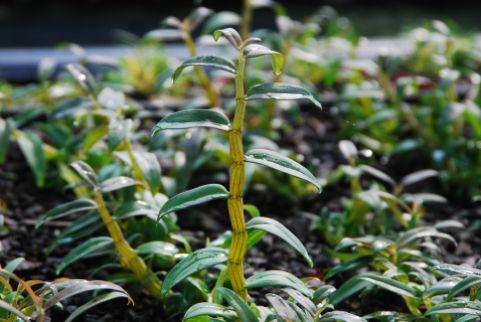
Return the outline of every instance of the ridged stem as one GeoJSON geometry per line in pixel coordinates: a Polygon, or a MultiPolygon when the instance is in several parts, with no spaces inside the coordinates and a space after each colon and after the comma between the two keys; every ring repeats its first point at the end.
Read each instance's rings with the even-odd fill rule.
{"type": "Polygon", "coordinates": [[[160,299],[161,282],[155,274],[147,266],[141,257],[140,258],[124,237],[122,232],[118,224],[110,214],[107,208],[101,192],[97,187],[95,190],[95,198],[100,216],[112,239],[115,248],[120,258],[121,265],[133,273],[144,288],[155,298],[160,299]]]}
{"type": "MultiPolygon", "coordinates": [[[[198,79],[200,84],[204,90],[206,94],[209,101],[210,107],[218,107],[219,105],[218,97],[212,86],[210,81],[207,76],[199,66],[195,66],[194,71],[198,79]]],[[[184,40],[187,47],[190,55],[193,57],[197,55],[197,51],[188,26],[182,27],[184,34],[184,40]]]]}
{"type": "Polygon", "coordinates": [[[243,191],[245,180],[245,169],[242,138],[244,118],[246,106],[244,82],[244,76],[246,60],[241,54],[238,61],[237,72],[235,81],[236,93],[236,106],[234,119],[231,130],[228,137],[230,149],[230,175],[228,207],[229,214],[232,230],[232,239],[229,254],[227,269],[228,275],[234,290],[242,299],[247,300],[248,296],[244,274],[244,270],[243,265],[247,242],[247,234],[243,208],[243,191]]]}

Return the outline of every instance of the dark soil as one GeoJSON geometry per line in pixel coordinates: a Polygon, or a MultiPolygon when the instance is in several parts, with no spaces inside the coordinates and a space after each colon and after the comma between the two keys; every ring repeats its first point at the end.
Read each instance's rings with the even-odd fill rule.
{"type": "MultiPolygon", "coordinates": [[[[11,146],[7,163],[0,168],[0,197],[9,205],[5,215],[7,231],[1,234],[3,250],[0,259],[1,264],[17,257],[23,257],[27,260],[20,266],[17,272],[23,279],[34,279],[51,280],[56,278],[55,267],[67,250],[59,250],[47,258],[44,254],[44,250],[67,222],[53,222],[38,230],[34,229],[35,221],[49,209],[72,198],[67,192],[56,189],[37,189],[29,169],[17,147],[11,146]]],[[[263,214],[277,219],[290,229],[303,241],[314,261],[314,268],[310,269],[302,259],[288,247],[271,236],[266,236],[263,241],[249,252],[246,271],[249,275],[256,271],[275,269],[286,270],[300,277],[312,276],[322,278],[326,270],[335,264],[327,254],[325,245],[319,233],[314,227],[314,223],[323,206],[339,207],[343,191],[329,188],[322,194],[305,200],[297,204],[284,200],[280,195],[260,192],[248,198],[248,202],[258,205],[263,214]]],[[[337,147],[337,125],[329,111],[303,110],[304,124],[300,124],[290,131],[283,131],[279,145],[305,156],[307,163],[318,162],[317,176],[325,177],[343,162],[337,147]]],[[[147,296],[139,289],[127,287],[134,300],[136,306],[126,306],[123,302],[107,303],[82,316],[78,321],[166,321],[161,305],[147,296]]],[[[219,204],[179,217],[179,223],[186,235],[194,236],[201,241],[206,237],[214,238],[229,228],[224,206],[219,204]],[[209,217],[202,214],[209,210],[209,217]]],[[[456,236],[460,242],[458,248],[447,253],[445,258],[448,262],[474,264],[480,257],[473,252],[480,246],[481,241],[472,230],[466,230],[456,236]]],[[[451,206],[432,210],[431,215],[427,218],[427,222],[456,218],[466,223],[475,223],[479,215],[473,210],[451,206]]],[[[86,272],[97,265],[94,260],[77,264],[65,271],[66,277],[87,278],[86,272]]],[[[365,299],[361,302],[349,303],[352,309],[359,310],[366,313],[372,308],[385,308],[386,300],[379,304],[365,299]]],[[[53,311],[52,321],[63,321],[66,317],[61,311],[53,311]]],[[[67,311],[71,311],[79,303],[75,302],[67,303],[67,311]]],[[[395,307],[402,304],[388,295],[389,301],[395,307]]],[[[193,180],[202,181],[202,177],[197,177],[193,180]]]]}

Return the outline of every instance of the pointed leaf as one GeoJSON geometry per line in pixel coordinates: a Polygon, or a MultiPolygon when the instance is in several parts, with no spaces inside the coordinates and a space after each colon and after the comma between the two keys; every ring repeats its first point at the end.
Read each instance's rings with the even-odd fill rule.
{"type": "Polygon", "coordinates": [[[193,10],[190,14],[186,19],[188,22],[191,31],[195,29],[197,27],[209,16],[213,13],[213,11],[205,7],[201,6],[193,10]]]}
{"type": "Polygon", "coordinates": [[[321,191],[321,186],[319,181],[316,177],[300,164],[276,152],[271,151],[263,149],[254,149],[247,152],[244,159],[248,162],[264,165],[299,178],[307,181],[315,185],[318,190],[321,191]]]}
{"type": "Polygon", "coordinates": [[[228,118],[221,112],[216,110],[190,109],[192,110],[187,110],[176,112],[165,117],[153,128],[152,136],[156,135],[160,131],[171,129],[184,129],[196,127],[203,127],[214,128],[226,131],[230,130],[230,123],[228,118]]]}
{"type": "Polygon", "coordinates": [[[56,275],[63,271],[66,267],[84,257],[92,253],[102,249],[112,244],[112,238],[104,236],[100,236],[98,237],[94,237],[88,240],[71,250],[63,259],[56,269],[56,275]]]}
{"type": "Polygon", "coordinates": [[[84,67],[80,65],[76,64],[68,64],[66,67],[67,71],[71,74],[79,86],[87,92],[91,94],[94,94],[95,90],[95,80],[91,73],[84,67]]]}
{"type": "Polygon", "coordinates": [[[203,186],[192,189],[181,193],[173,197],[167,201],[159,212],[158,219],[172,212],[184,209],[213,200],[220,199],[228,199],[229,193],[224,186],[217,184],[209,184],[203,186]]]}
{"type": "Polygon", "coordinates": [[[231,26],[238,25],[241,20],[240,16],[236,13],[231,11],[223,11],[215,14],[210,17],[206,21],[203,26],[202,30],[202,34],[211,34],[216,30],[225,26],[231,26]]]}
{"type": "Polygon", "coordinates": [[[78,199],[73,201],[60,205],[51,210],[40,219],[36,222],[35,227],[37,228],[41,226],[47,222],[76,213],[96,209],[97,207],[96,203],[90,199],[78,199]]]}
{"type": "Polygon", "coordinates": [[[375,168],[368,165],[361,165],[359,168],[364,172],[369,174],[372,176],[385,182],[392,186],[395,186],[395,182],[390,176],[383,172],[375,168]]]}
{"type": "Polygon", "coordinates": [[[110,122],[108,132],[107,142],[110,150],[114,151],[117,147],[128,134],[131,130],[132,126],[132,119],[121,120],[123,119],[115,119],[110,122]]]}
{"type": "Polygon", "coordinates": [[[107,179],[100,184],[100,188],[101,192],[105,193],[110,192],[129,187],[137,185],[141,185],[141,183],[129,177],[121,176],[117,176],[119,177],[115,177],[107,179]]]}
{"type": "Polygon", "coordinates": [[[94,298],[88,302],[77,308],[73,313],[69,315],[65,322],[70,322],[74,320],[79,316],[94,307],[101,304],[115,299],[122,298],[126,298],[130,302],[131,300],[128,294],[124,292],[120,292],[116,291],[117,292],[112,292],[98,296],[94,298]]]}
{"type": "Polygon", "coordinates": [[[270,233],[280,238],[290,245],[305,258],[310,267],[313,267],[313,263],[307,251],[301,241],[290,231],[283,225],[277,221],[273,219],[265,217],[257,217],[250,220],[247,224],[247,229],[251,229],[260,230],[270,233]]]}
{"type": "Polygon", "coordinates": [[[320,102],[315,99],[309,91],[301,87],[296,85],[292,85],[281,83],[265,83],[263,84],[255,85],[248,90],[246,100],[264,100],[268,99],[281,100],[308,100],[313,103],[316,107],[322,108],[320,102]]]}
{"type": "Polygon", "coordinates": [[[238,48],[242,45],[242,39],[238,32],[235,29],[231,28],[224,28],[226,29],[222,29],[214,31],[213,36],[215,41],[219,40],[221,36],[228,40],[228,41],[233,47],[237,49],[238,48]]]}
{"type": "Polygon", "coordinates": [[[173,76],[173,80],[175,81],[185,68],[193,66],[206,66],[226,71],[235,74],[236,72],[236,68],[233,62],[225,58],[214,56],[196,56],[185,61],[176,69],[173,76]]]}
{"type": "Polygon", "coordinates": [[[43,149],[42,141],[40,139],[36,134],[29,132],[18,132],[19,134],[17,139],[20,148],[26,160],[33,172],[35,176],[37,186],[43,187],[45,183],[45,179],[47,163],[43,149]]]}
{"type": "Polygon", "coordinates": [[[401,183],[401,185],[406,186],[408,186],[419,182],[432,177],[438,176],[438,172],[435,170],[429,169],[425,169],[427,170],[422,170],[409,174],[402,178],[401,183]]]}
{"type": "Polygon", "coordinates": [[[453,298],[460,293],[474,286],[480,285],[481,283],[481,277],[477,276],[468,276],[463,279],[457,283],[449,290],[448,299],[452,299],[453,298]]]}
{"type": "Polygon", "coordinates": [[[351,322],[365,322],[367,321],[363,318],[359,317],[350,313],[341,311],[333,311],[322,315],[322,317],[317,321],[322,322],[332,322],[336,321],[351,322]]]}
{"type": "Polygon", "coordinates": [[[93,185],[97,184],[98,180],[97,176],[92,168],[86,163],[82,161],[78,160],[73,162],[69,165],[80,175],[80,177],[89,183],[93,185]]]}
{"type": "Polygon", "coordinates": [[[202,303],[198,303],[190,307],[183,317],[183,321],[193,318],[203,316],[209,316],[222,317],[228,320],[233,320],[237,316],[236,312],[231,309],[226,307],[219,304],[213,303],[204,302],[202,303]]]}
{"type": "Polygon", "coordinates": [[[278,75],[281,73],[284,63],[284,59],[282,54],[278,52],[272,50],[265,46],[258,44],[253,43],[249,45],[244,48],[243,53],[247,58],[251,58],[269,55],[272,56],[272,67],[274,74],[278,75]]]}
{"type": "Polygon", "coordinates": [[[225,262],[227,261],[227,254],[226,250],[219,248],[204,248],[190,254],[184,258],[173,268],[169,272],[165,277],[161,292],[161,296],[165,296],[169,290],[186,278],[200,271],[225,262]]]}
{"type": "Polygon", "coordinates": [[[258,273],[250,277],[246,280],[246,284],[248,288],[272,287],[276,286],[281,287],[289,287],[296,290],[300,292],[304,295],[309,297],[313,295],[313,291],[308,288],[300,279],[293,275],[287,272],[278,270],[271,270],[258,273]]]}
{"type": "Polygon", "coordinates": [[[258,318],[246,302],[235,293],[229,289],[221,287],[217,289],[217,293],[222,296],[227,303],[236,311],[239,318],[241,322],[259,322],[258,318]]]}

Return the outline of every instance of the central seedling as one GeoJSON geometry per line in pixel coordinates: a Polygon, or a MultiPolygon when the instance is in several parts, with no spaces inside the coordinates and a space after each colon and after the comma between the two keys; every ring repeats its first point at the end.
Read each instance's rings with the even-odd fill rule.
{"type": "MultiPolygon", "coordinates": [[[[249,237],[247,229],[250,224],[253,228],[276,234],[290,244],[312,263],[303,246],[297,238],[288,231],[284,235],[269,229],[279,223],[272,220],[273,224],[265,218],[256,218],[259,222],[245,225],[243,195],[245,180],[245,162],[249,162],[264,165],[300,178],[310,182],[320,189],[319,181],[306,169],[296,162],[276,152],[262,149],[251,150],[244,154],[243,141],[244,125],[247,103],[254,100],[288,100],[307,99],[320,108],[319,102],[306,90],[300,87],[286,84],[260,84],[253,86],[246,91],[245,83],[246,77],[246,66],[249,59],[262,56],[270,56],[272,60],[272,69],[275,74],[280,74],[283,64],[283,55],[260,44],[261,40],[257,38],[242,39],[235,29],[229,28],[214,32],[215,41],[223,37],[237,50],[237,62],[214,56],[197,56],[186,61],[174,72],[174,81],[185,68],[207,66],[225,71],[235,76],[235,109],[232,122],[222,112],[215,110],[184,110],[169,115],[156,125],[153,134],[165,129],[183,129],[195,127],[206,127],[226,131],[228,137],[230,161],[229,192],[221,185],[213,184],[207,185],[184,192],[170,199],[161,210],[159,218],[172,212],[215,199],[227,199],[232,232],[226,270],[233,289],[242,299],[247,300],[248,296],[243,265],[249,237]]],[[[163,290],[164,294],[181,279],[193,273],[185,261],[173,269],[166,278],[163,290]]],[[[224,252],[212,248],[209,252],[216,253],[216,260],[209,260],[210,265],[223,262],[224,252]]],[[[191,260],[196,261],[207,260],[198,258],[191,260]]],[[[202,267],[210,266],[203,262],[202,267]]]]}

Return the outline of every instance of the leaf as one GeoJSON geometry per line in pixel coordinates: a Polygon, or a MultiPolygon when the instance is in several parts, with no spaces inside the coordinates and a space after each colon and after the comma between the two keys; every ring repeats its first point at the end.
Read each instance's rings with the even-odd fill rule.
{"type": "Polygon", "coordinates": [[[132,120],[128,119],[124,120],[116,118],[110,122],[109,127],[107,140],[108,146],[111,151],[115,150],[117,147],[128,134],[131,130],[132,126],[132,120]]]}
{"type": "Polygon", "coordinates": [[[82,179],[95,186],[97,184],[98,180],[98,179],[93,169],[86,163],[82,161],[78,160],[71,163],[70,166],[79,174],[82,179]]]}
{"type": "Polygon", "coordinates": [[[299,178],[307,181],[313,184],[321,192],[321,187],[320,183],[317,178],[312,175],[308,170],[298,163],[276,152],[271,151],[263,149],[254,149],[247,152],[244,159],[248,162],[264,165],[299,178]]]}
{"type": "Polygon", "coordinates": [[[236,72],[236,68],[233,62],[225,58],[214,56],[196,56],[185,61],[176,69],[173,75],[173,80],[175,81],[185,68],[193,66],[206,66],[222,70],[235,74],[236,72]]]}
{"type": "Polygon", "coordinates": [[[45,183],[45,180],[47,163],[44,152],[42,142],[39,137],[35,134],[30,132],[18,132],[19,134],[17,139],[20,148],[27,161],[35,176],[37,187],[43,187],[45,183]]]}
{"type": "Polygon", "coordinates": [[[183,318],[183,321],[193,318],[203,316],[213,316],[226,318],[228,320],[233,320],[237,316],[236,312],[231,309],[226,307],[219,304],[213,303],[204,302],[202,303],[198,303],[190,307],[185,314],[183,318]]]}
{"type": "Polygon", "coordinates": [[[367,320],[347,312],[341,311],[334,311],[323,314],[322,317],[317,321],[322,322],[334,322],[338,321],[349,322],[364,322],[367,320]]]}
{"type": "Polygon", "coordinates": [[[274,74],[278,75],[281,73],[284,63],[284,59],[282,54],[278,52],[272,50],[265,46],[258,44],[253,43],[248,45],[244,48],[243,53],[247,58],[252,58],[269,55],[272,56],[272,67],[274,74]]]}
{"type": "Polygon", "coordinates": [[[221,199],[228,199],[229,193],[224,186],[217,184],[208,184],[181,193],[169,199],[163,206],[158,215],[158,219],[172,212],[184,209],[207,202],[212,200],[221,199]]]}
{"type": "Polygon", "coordinates": [[[159,131],[175,129],[184,129],[196,127],[202,127],[213,128],[225,131],[230,130],[230,123],[228,118],[222,112],[211,109],[206,110],[202,109],[192,109],[190,110],[178,111],[167,116],[157,123],[152,132],[152,136],[156,135],[159,131]]]}
{"type": "Polygon", "coordinates": [[[167,293],[171,289],[186,278],[200,271],[219,264],[225,263],[227,260],[227,251],[220,248],[205,248],[196,251],[183,258],[177,265],[172,268],[166,276],[162,285],[161,296],[164,297],[167,293]]]}
{"type": "Polygon", "coordinates": [[[28,322],[32,321],[30,318],[14,307],[10,304],[1,299],[0,300],[0,309],[4,310],[13,314],[22,320],[28,322]]]}
{"type": "Polygon", "coordinates": [[[47,222],[61,218],[75,213],[80,212],[96,209],[97,207],[96,203],[90,199],[79,199],[60,205],[51,210],[35,223],[35,228],[38,228],[47,222]]]}
{"type": "Polygon", "coordinates": [[[100,184],[100,190],[103,194],[104,193],[110,192],[129,187],[137,185],[141,185],[141,183],[129,177],[121,176],[111,178],[107,179],[100,184]]]}
{"type": "Polygon", "coordinates": [[[206,20],[203,26],[202,30],[202,34],[211,34],[216,30],[221,28],[225,26],[231,26],[238,25],[241,20],[240,16],[236,13],[231,11],[222,11],[213,15],[206,20]]]}
{"type": "Polygon", "coordinates": [[[205,7],[200,6],[192,11],[188,17],[186,19],[188,22],[191,31],[198,27],[205,19],[213,13],[213,11],[205,7]]]}
{"type": "Polygon", "coordinates": [[[401,179],[401,185],[406,186],[408,186],[419,182],[432,177],[438,176],[438,172],[436,170],[428,169],[426,170],[421,170],[407,175],[401,179]]]}
{"type": "Polygon", "coordinates": [[[85,68],[83,66],[76,64],[68,64],[66,67],[67,71],[71,74],[79,86],[87,92],[91,94],[95,94],[95,80],[91,73],[85,68]]]}
{"type": "Polygon", "coordinates": [[[92,148],[95,144],[108,134],[108,130],[109,131],[107,126],[100,126],[88,132],[83,142],[82,152],[86,152],[92,148]]]}
{"type": "Polygon", "coordinates": [[[8,120],[6,121],[0,118],[0,165],[5,163],[7,154],[10,140],[10,136],[12,131],[12,126],[10,121],[8,120]]]}
{"type": "Polygon", "coordinates": [[[93,237],[73,249],[65,256],[56,269],[56,274],[60,274],[66,267],[84,257],[94,252],[102,249],[112,244],[112,238],[104,236],[97,237],[93,237]]]}
{"type": "Polygon", "coordinates": [[[161,185],[161,170],[159,162],[155,154],[149,152],[143,151],[134,151],[133,154],[142,172],[143,176],[147,182],[150,187],[153,194],[158,193],[161,185]]]}
{"type": "Polygon", "coordinates": [[[175,261],[174,256],[178,253],[179,249],[173,244],[168,242],[158,241],[151,241],[153,242],[148,242],[141,245],[136,248],[136,252],[140,255],[146,255],[148,256],[153,255],[158,256],[168,262],[173,264],[175,261]]]}
{"type": "Polygon", "coordinates": [[[404,247],[410,244],[410,243],[419,239],[428,238],[428,237],[445,239],[451,242],[455,245],[457,244],[455,239],[451,235],[444,233],[440,232],[434,228],[430,227],[421,227],[412,229],[405,233],[403,233],[397,242],[400,248],[404,247]]]}
{"type": "Polygon", "coordinates": [[[242,300],[238,295],[229,289],[221,287],[222,288],[217,288],[217,293],[222,296],[227,303],[236,311],[239,318],[241,322],[257,322],[259,321],[257,317],[247,303],[242,300]]]}
{"type": "Polygon", "coordinates": [[[130,302],[131,300],[127,293],[123,292],[109,292],[111,293],[104,294],[96,297],[91,300],[83,305],[77,308],[73,313],[69,315],[65,322],[70,322],[77,318],[79,316],[92,308],[105,302],[120,298],[127,298],[130,302]]]}
{"type": "Polygon", "coordinates": [[[390,176],[383,172],[375,168],[368,165],[360,165],[359,168],[364,172],[369,174],[374,177],[387,183],[392,186],[395,186],[395,182],[390,176]]]}
{"type": "Polygon", "coordinates": [[[184,32],[180,30],[176,29],[168,29],[164,28],[162,29],[158,29],[152,30],[146,33],[143,37],[145,39],[154,40],[160,42],[173,41],[177,40],[181,40],[185,38],[184,32]]]}
{"type": "Polygon", "coordinates": [[[322,109],[321,103],[315,99],[309,91],[301,87],[296,85],[292,85],[281,83],[263,83],[252,87],[248,89],[246,100],[264,100],[268,99],[281,100],[308,100],[316,106],[322,109]]]}
{"type": "Polygon", "coordinates": [[[304,295],[310,297],[313,295],[313,291],[308,288],[300,279],[293,275],[287,272],[278,270],[271,270],[258,273],[248,278],[246,281],[247,288],[274,287],[272,286],[289,287],[298,291],[304,295]]]}
{"type": "Polygon", "coordinates": [[[273,219],[265,217],[255,217],[250,220],[247,224],[247,229],[252,229],[265,231],[278,237],[285,241],[287,243],[303,256],[311,268],[313,267],[313,262],[304,246],[300,240],[288,229],[283,225],[277,221],[273,219]]]}
{"type": "Polygon", "coordinates": [[[474,286],[481,284],[481,277],[477,276],[467,276],[457,283],[449,290],[448,299],[452,299],[457,295],[462,292],[474,286]]]}
{"type": "Polygon", "coordinates": [[[221,36],[225,38],[233,47],[237,49],[238,48],[242,45],[243,41],[241,37],[237,31],[235,29],[231,28],[224,28],[226,29],[222,29],[214,31],[213,36],[215,41],[219,40],[221,36]]]}
{"type": "Polygon", "coordinates": [[[44,309],[47,310],[58,303],[68,298],[83,292],[92,291],[108,290],[112,290],[126,294],[128,293],[121,287],[113,283],[105,281],[97,280],[90,281],[81,279],[74,279],[63,282],[55,283],[54,287],[61,290],[46,301],[44,305],[44,309]]]}
{"type": "Polygon", "coordinates": [[[369,282],[360,278],[360,274],[351,278],[345,282],[335,291],[330,294],[329,299],[329,303],[335,306],[354,294],[362,290],[369,285],[369,282]]]}
{"type": "Polygon", "coordinates": [[[289,302],[283,299],[283,298],[276,294],[268,293],[266,297],[270,304],[273,308],[278,319],[276,320],[285,321],[298,321],[299,319],[296,312],[290,304],[289,306],[289,302]]]}
{"type": "Polygon", "coordinates": [[[402,296],[410,297],[415,298],[416,294],[415,290],[408,286],[394,279],[370,273],[365,273],[367,274],[359,275],[361,279],[369,282],[377,286],[402,296]]]}
{"type": "Polygon", "coordinates": [[[315,305],[311,300],[311,299],[307,297],[298,291],[290,288],[285,288],[287,289],[282,290],[287,293],[290,297],[294,299],[296,304],[300,305],[302,307],[307,311],[313,316],[315,315],[317,310],[315,305]]]}

